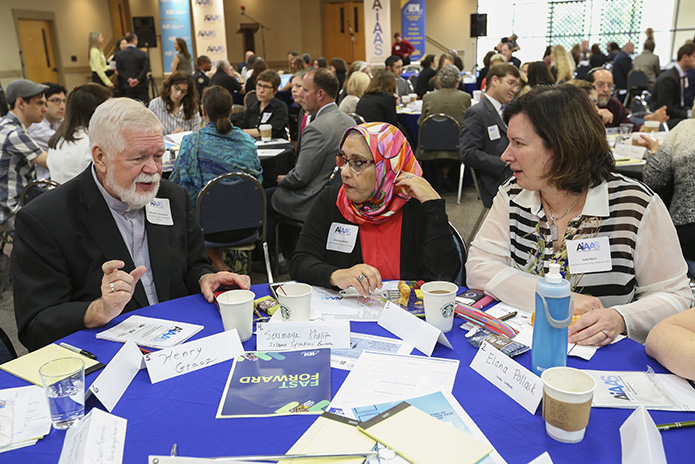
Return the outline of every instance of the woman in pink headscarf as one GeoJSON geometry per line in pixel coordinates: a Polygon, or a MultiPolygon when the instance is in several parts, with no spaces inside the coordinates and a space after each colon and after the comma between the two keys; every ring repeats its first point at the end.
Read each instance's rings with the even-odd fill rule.
{"type": "Polygon", "coordinates": [[[380,287],[383,280],[399,279],[408,280],[454,280],[461,267],[454,240],[449,227],[444,201],[421,175],[421,169],[406,139],[396,127],[385,123],[366,123],[348,129],[341,140],[340,151],[336,158],[343,184],[327,187],[315,201],[304,224],[290,267],[290,274],[296,280],[325,287],[354,288],[363,296],[380,287]]]}

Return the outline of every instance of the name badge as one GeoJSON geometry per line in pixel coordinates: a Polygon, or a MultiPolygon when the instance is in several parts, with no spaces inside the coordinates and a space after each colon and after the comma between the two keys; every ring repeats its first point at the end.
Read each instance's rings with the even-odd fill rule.
{"type": "Polygon", "coordinates": [[[577,240],[567,240],[566,244],[568,255],[569,269],[571,274],[583,274],[597,272],[610,271],[612,267],[609,238],[607,236],[594,238],[577,240]]]}
{"type": "Polygon", "coordinates": [[[333,222],[331,225],[328,236],[326,246],[326,250],[335,251],[346,253],[350,253],[353,251],[356,241],[358,235],[359,227],[355,225],[333,222]]]}
{"type": "Polygon", "coordinates": [[[265,124],[270,118],[272,114],[273,113],[263,113],[262,116],[261,120],[261,124],[265,124]]]}
{"type": "Polygon", "coordinates": [[[492,126],[488,126],[487,128],[489,137],[491,141],[493,141],[501,138],[499,128],[496,124],[492,126]]]}
{"type": "Polygon", "coordinates": [[[166,198],[156,198],[146,205],[146,217],[149,222],[156,225],[171,226],[173,225],[173,219],[170,207],[170,200],[166,198]]]}

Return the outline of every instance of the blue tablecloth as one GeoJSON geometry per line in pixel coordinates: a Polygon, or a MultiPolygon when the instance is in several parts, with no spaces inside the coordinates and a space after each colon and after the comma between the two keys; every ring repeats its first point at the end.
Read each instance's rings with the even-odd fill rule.
{"type": "MultiPolygon", "coordinates": [[[[114,409],[113,414],[128,419],[124,463],[145,463],[148,455],[168,455],[173,444],[177,442],[180,455],[205,457],[256,454],[284,454],[317,417],[303,416],[269,418],[215,419],[216,411],[232,364],[232,360],[152,385],[145,370],[139,372],[114,409]]],[[[453,392],[458,401],[483,431],[496,449],[507,462],[524,464],[548,450],[554,463],[619,463],[621,459],[619,427],[633,410],[593,409],[585,439],[579,444],[561,444],[547,436],[540,409],[532,415],[468,367],[476,352],[455,323],[455,328],[447,335],[453,346],[453,351],[438,344],[432,356],[461,360],[453,392]]],[[[200,294],[138,310],[141,315],[201,324],[206,327],[193,338],[201,338],[222,331],[222,324],[215,305],[206,303],[200,294]]],[[[599,350],[590,362],[570,357],[568,365],[579,368],[614,370],[646,370],[648,364],[657,372],[667,372],[658,363],[646,356],[643,346],[629,339],[599,350]]],[[[57,462],[66,432],[53,431],[34,446],[0,454],[0,462],[41,464],[57,462]]],[[[662,434],[668,463],[692,462],[695,449],[695,428],[667,431],[662,434]]],[[[101,362],[107,363],[123,345],[94,338],[104,328],[85,330],[66,337],[64,341],[95,353],[101,362]]],[[[695,420],[695,413],[649,411],[656,423],[695,420]]],[[[375,323],[351,322],[351,331],[393,337],[375,323]]],[[[26,382],[0,370],[0,388],[23,386],[26,382]]],[[[347,371],[332,369],[332,389],[333,395],[345,379],[347,371]]],[[[515,358],[523,365],[530,369],[530,352],[515,358]]],[[[257,295],[268,294],[267,284],[253,287],[257,295]]],[[[243,345],[248,350],[255,349],[255,335],[243,345]]],[[[126,318],[133,313],[118,316],[109,327],[126,318]]],[[[89,386],[99,374],[87,375],[86,382],[89,386]]],[[[90,409],[96,405],[93,398],[86,403],[90,409]]]]}

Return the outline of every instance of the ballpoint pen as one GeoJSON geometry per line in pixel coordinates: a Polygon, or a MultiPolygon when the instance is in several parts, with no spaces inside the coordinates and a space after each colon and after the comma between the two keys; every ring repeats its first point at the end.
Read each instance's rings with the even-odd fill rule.
{"type": "Polygon", "coordinates": [[[77,347],[68,344],[63,342],[62,341],[59,345],[64,348],[76,353],[80,354],[91,359],[96,360],[97,356],[92,353],[77,347]]]}
{"type": "Polygon", "coordinates": [[[662,424],[657,424],[657,429],[661,431],[665,431],[673,429],[684,428],[695,427],[695,421],[681,421],[683,422],[678,422],[662,424]]]}

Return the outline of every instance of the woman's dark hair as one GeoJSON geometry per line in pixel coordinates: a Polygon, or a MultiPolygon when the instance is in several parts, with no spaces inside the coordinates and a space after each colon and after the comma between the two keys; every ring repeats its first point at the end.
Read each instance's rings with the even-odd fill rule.
{"type": "Polygon", "coordinates": [[[184,112],[184,119],[189,120],[198,112],[199,97],[195,83],[191,74],[185,73],[180,71],[176,71],[169,76],[164,82],[160,90],[160,94],[166,109],[170,113],[173,109],[173,103],[170,97],[171,93],[171,88],[175,85],[184,84],[188,84],[188,89],[181,101],[184,112]]]}
{"type": "Polygon", "coordinates": [[[545,50],[543,55],[543,59],[551,55],[553,46],[549,45],[548,45],[545,50]]]}
{"type": "Polygon", "coordinates": [[[532,87],[539,85],[550,85],[555,83],[555,80],[552,75],[547,65],[542,61],[536,61],[529,64],[527,76],[528,78],[528,84],[532,87]]]}
{"type": "Polygon", "coordinates": [[[112,93],[108,88],[98,84],[90,84],[79,86],[68,95],[64,120],[48,141],[48,148],[56,149],[61,140],[73,143],[76,142],[75,134],[78,128],[88,129],[90,120],[96,108],[102,103],[112,97],[112,93]]]}
{"type": "Polygon", "coordinates": [[[327,58],[321,57],[315,59],[317,62],[319,68],[328,68],[328,63],[326,59],[327,58]]]}
{"type": "Polygon", "coordinates": [[[259,75],[268,68],[266,61],[259,57],[253,63],[252,69],[252,73],[249,79],[255,83],[257,79],[258,75],[259,75]]]}
{"type": "Polygon", "coordinates": [[[483,59],[483,63],[484,67],[488,67],[491,57],[497,53],[494,50],[492,51],[487,52],[483,59]]]}
{"type": "Polygon", "coordinates": [[[433,54],[427,54],[420,63],[422,67],[424,69],[430,68],[435,59],[435,55],[433,54]]]}
{"type": "Polygon", "coordinates": [[[297,57],[292,60],[292,63],[290,67],[290,69],[291,73],[294,74],[298,72],[304,71],[308,70],[305,62],[301,57],[297,57]]]}
{"type": "Polygon", "coordinates": [[[335,69],[337,74],[338,73],[347,73],[347,65],[344,59],[340,58],[333,58],[330,63],[335,69]]]}
{"type": "Polygon", "coordinates": [[[443,64],[444,60],[447,60],[451,62],[448,64],[454,64],[454,59],[452,55],[448,53],[442,53],[439,58],[437,70],[438,71],[444,66],[443,64]]]}
{"type": "Polygon", "coordinates": [[[591,54],[602,54],[602,52],[600,47],[598,44],[594,43],[591,47],[591,54]]]}
{"type": "Polygon", "coordinates": [[[595,187],[609,178],[615,163],[605,135],[605,128],[595,106],[582,90],[572,85],[564,84],[555,86],[537,86],[526,94],[511,101],[504,110],[504,119],[507,125],[512,117],[523,113],[528,119],[534,130],[541,138],[545,146],[553,152],[552,168],[545,177],[549,184],[559,189],[579,193],[589,187],[595,187]]]}
{"type": "Polygon", "coordinates": [[[395,94],[397,90],[396,78],[394,74],[384,69],[381,69],[376,71],[364,93],[365,95],[370,94],[395,94]]]}
{"type": "Polygon", "coordinates": [[[232,110],[233,102],[232,96],[228,90],[218,85],[214,85],[204,89],[202,100],[202,104],[205,112],[210,121],[214,123],[217,130],[220,134],[225,134],[232,130],[232,124],[230,120],[230,115],[232,110]]]}
{"type": "Polygon", "coordinates": [[[188,48],[186,42],[183,38],[176,38],[175,40],[177,45],[178,45],[180,51],[186,58],[190,60],[191,56],[188,50],[188,48]]]}

